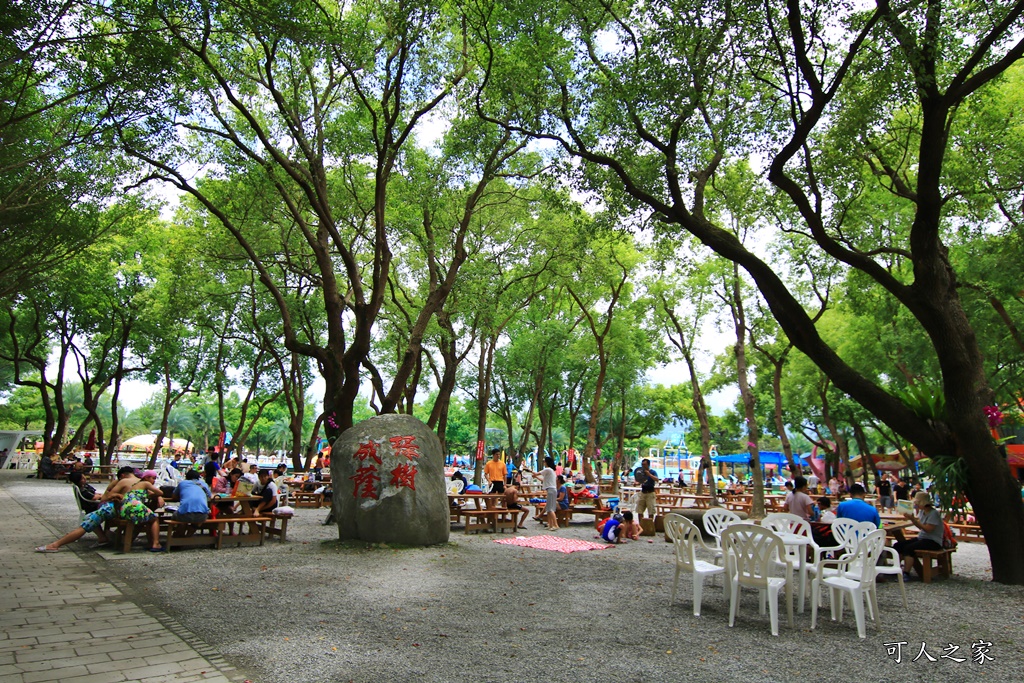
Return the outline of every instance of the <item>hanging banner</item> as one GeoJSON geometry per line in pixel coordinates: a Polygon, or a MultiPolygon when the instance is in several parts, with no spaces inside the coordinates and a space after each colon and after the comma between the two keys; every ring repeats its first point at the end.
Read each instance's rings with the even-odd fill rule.
{"type": "Polygon", "coordinates": [[[481,440],[477,442],[476,460],[481,461],[484,459],[485,447],[485,441],[481,440]]]}

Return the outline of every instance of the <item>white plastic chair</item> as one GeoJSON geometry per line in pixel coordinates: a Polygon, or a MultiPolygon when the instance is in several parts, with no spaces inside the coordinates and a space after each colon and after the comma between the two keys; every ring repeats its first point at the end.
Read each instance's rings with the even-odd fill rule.
{"type": "Polygon", "coordinates": [[[764,615],[766,598],[769,603],[772,636],[778,636],[778,593],[786,587],[788,624],[793,626],[793,610],[792,591],[788,589],[792,582],[792,566],[785,561],[786,549],[781,540],[770,530],[755,524],[732,524],[723,531],[721,539],[730,589],[730,615],[729,626],[733,626],[738,609],[741,585],[759,589],[760,613],[764,615]],[[784,577],[775,576],[775,572],[781,568],[785,573],[784,577]]]}
{"type": "Polygon", "coordinates": [[[667,536],[673,541],[676,557],[676,567],[671,597],[671,601],[674,605],[680,571],[691,572],[693,579],[693,615],[700,617],[704,581],[705,577],[724,574],[725,568],[696,558],[696,551],[698,547],[711,551],[703,542],[700,530],[688,519],[678,514],[670,513],[665,518],[664,522],[667,536]]]}
{"type": "Polygon", "coordinates": [[[809,522],[792,513],[773,513],[765,516],[760,525],[778,534],[791,534],[809,539],[806,545],[786,545],[786,561],[796,570],[800,571],[798,602],[798,610],[803,613],[808,582],[807,577],[807,548],[810,547],[815,558],[819,556],[819,547],[813,540],[813,536],[809,522]]]}
{"type": "Polygon", "coordinates": [[[75,499],[79,512],[79,523],[83,520],[88,513],[84,510],[83,500],[80,488],[76,485],[72,484],[75,499]]]}
{"type": "Polygon", "coordinates": [[[847,593],[850,597],[860,639],[866,637],[864,606],[866,599],[870,613],[877,626],[879,613],[875,585],[875,566],[885,549],[885,530],[877,529],[858,541],[856,551],[837,560],[826,560],[812,583],[812,611],[811,630],[815,629],[818,606],[822,585],[830,589],[831,616],[833,621],[841,621],[844,605],[844,598],[847,593]],[[828,568],[829,563],[836,565],[834,570],[828,568]]]}
{"type": "Polygon", "coordinates": [[[284,483],[284,477],[282,476],[275,480],[275,482],[277,489],[278,506],[286,506],[289,502],[289,490],[288,485],[284,483]]]}
{"type": "Polygon", "coordinates": [[[810,536],[810,526],[808,522],[798,516],[788,513],[772,513],[765,516],[761,522],[761,526],[772,530],[778,533],[790,533],[810,536]]]}
{"type": "Polygon", "coordinates": [[[853,549],[843,541],[854,533],[854,528],[858,523],[853,520],[845,518],[838,518],[830,525],[832,530],[832,535],[835,541],[836,545],[832,546],[818,546],[815,552],[815,557],[811,571],[814,571],[813,567],[817,566],[822,559],[829,559],[824,557],[827,554],[834,554],[837,558],[853,549]]]}
{"type": "MultiPolygon", "coordinates": [[[[848,519],[841,518],[836,520],[836,523],[845,522],[850,529],[841,529],[836,540],[843,539],[847,548],[847,552],[851,553],[855,550],[858,541],[878,529],[872,522],[858,522],[848,519]]],[[[876,575],[892,575],[896,576],[901,593],[904,609],[909,609],[903,576],[901,559],[895,549],[890,547],[885,547],[882,555],[889,558],[890,564],[886,565],[878,564],[875,568],[876,575]]],[[[836,534],[835,528],[832,533],[836,534]]]]}
{"type": "Polygon", "coordinates": [[[710,549],[714,556],[714,560],[716,565],[723,555],[721,541],[721,537],[724,530],[730,525],[742,522],[738,515],[731,511],[724,508],[714,507],[705,511],[702,518],[705,531],[714,538],[715,546],[710,549]]]}

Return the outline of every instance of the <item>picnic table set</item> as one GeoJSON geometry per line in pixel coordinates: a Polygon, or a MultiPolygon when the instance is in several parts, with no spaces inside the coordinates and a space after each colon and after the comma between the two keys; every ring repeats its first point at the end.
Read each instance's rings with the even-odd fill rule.
{"type": "Polygon", "coordinates": [[[771,513],[757,523],[744,522],[732,511],[722,508],[711,508],[703,514],[703,530],[711,540],[705,541],[700,527],[682,514],[670,513],[665,518],[666,537],[674,544],[676,566],[671,598],[674,603],[681,573],[692,574],[694,616],[700,616],[704,582],[707,577],[722,576],[729,605],[729,625],[733,626],[740,606],[742,586],[758,590],[760,614],[768,607],[772,634],[779,635],[779,593],[785,593],[788,626],[793,627],[793,599],[796,592],[797,611],[803,614],[808,597],[811,603],[811,630],[816,627],[818,610],[825,592],[829,593],[832,620],[841,621],[846,597],[852,609],[859,637],[865,638],[866,617],[878,624],[879,614],[876,586],[879,575],[892,575],[897,578],[905,608],[907,601],[898,554],[885,541],[911,525],[904,518],[885,520],[881,528],[872,523],[839,518],[832,525],[833,546],[823,546],[815,542],[809,522],[789,513],[771,513]],[[698,558],[698,553],[710,557],[710,561],[698,558]]]}
{"type": "MultiPolygon", "coordinates": [[[[268,536],[286,541],[288,521],[293,515],[288,509],[258,515],[253,512],[253,506],[261,500],[260,496],[242,495],[231,496],[218,495],[210,500],[211,512],[227,505],[238,505],[238,512],[213,514],[191,535],[183,535],[183,531],[192,525],[175,520],[176,507],[173,502],[153,511],[159,522],[164,549],[169,551],[174,547],[208,547],[218,549],[229,546],[238,546],[251,543],[261,545],[268,536]],[[238,533],[233,529],[237,523],[238,533]]],[[[125,553],[131,553],[133,542],[139,530],[133,520],[118,518],[112,521],[113,548],[125,553]]]]}

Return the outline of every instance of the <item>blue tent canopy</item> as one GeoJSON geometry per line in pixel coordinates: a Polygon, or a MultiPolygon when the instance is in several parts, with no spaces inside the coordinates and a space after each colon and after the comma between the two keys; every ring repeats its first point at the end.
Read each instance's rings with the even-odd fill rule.
{"type": "MultiPolygon", "coordinates": [[[[761,465],[773,465],[779,467],[787,466],[788,462],[782,452],[762,451],[759,453],[761,465]]],[[[717,463],[736,464],[749,464],[750,455],[746,452],[733,454],[714,456],[712,458],[713,462],[717,463]]],[[[795,455],[798,460],[805,461],[809,459],[810,455],[795,455]]]]}

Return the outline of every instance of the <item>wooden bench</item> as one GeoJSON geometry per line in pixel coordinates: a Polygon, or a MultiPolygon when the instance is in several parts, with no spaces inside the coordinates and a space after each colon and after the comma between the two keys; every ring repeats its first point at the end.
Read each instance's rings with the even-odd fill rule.
{"type": "Polygon", "coordinates": [[[278,515],[271,513],[269,523],[264,525],[266,535],[272,538],[277,536],[282,543],[286,541],[288,521],[294,516],[291,514],[286,514],[278,515]],[[279,520],[281,523],[281,528],[276,527],[279,520]]]}
{"type": "Polygon", "coordinates": [[[980,526],[969,524],[949,523],[949,525],[954,532],[958,541],[979,542],[984,542],[985,538],[981,531],[980,526]]]}
{"type": "MultiPolygon", "coordinates": [[[[566,512],[567,523],[571,521],[572,515],[579,513],[593,515],[596,521],[610,517],[613,513],[612,509],[604,508],[598,508],[593,505],[573,505],[567,510],[558,512],[566,512]]],[[[556,515],[560,524],[563,523],[557,512],[556,515]]]]}
{"type": "Polygon", "coordinates": [[[193,525],[175,520],[166,520],[165,549],[169,551],[174,546],[202,546],[222,549],[226,538],[229,544],[240,545],[246,541],[257,541],[262,547],[266,535],[267,523],[272,522],[272,518],[264,516],[242,517],[225,516],[214,519],[209,519],[200,525],[193,525]],[[224,533],[223,525],[236,523],[253,524],[256,530],[249,533],[242,533],[230,536],[224,533]],[[198,532],[207,531],[212,532],[207,535],[199,533],[192,536],[174,536],[173,532],[190,526],[198,526],[198,532]]]}
{"type": "Polygon", "coordinates": [[[516,516],[517,510],[511,510],[503,508],[485,508],[483,509],[462,509],[461,514],[466,517],[465,530],[467,534],[471,531],[488,530],[496,532],[505,528],[516,530],[516,516]]]}
{"type": "MultiPolygon", "coordinates": [[[[109,521],[109,531],[111,532],[112,548],[122,550],[120,552],[129,553],[135,537],[141,529],[137,529],[134,522],[120,518],[116,518],[109,521]]],[[[168,517],[158,517],[160,525],[160,532],[165,531],[168,517]]]]}
{"type": "Polygon", "coordinates": [[[923,550],[916,550],[915,555],[921,564],[921,575],[924,583],[930,583],[932,579],[932,563],[934,560],[938,574],[944,578],[949,578],[952,574],[952,555],[955,551],[955,547],[935,551],[923,550]]]}
{"type": "Polygon", "coordinates": [[[319,508],[323,506],[324,497],[322,493],[296,491],[290,494],[293,500],[292,506],[296,508],[319,508]]]}

